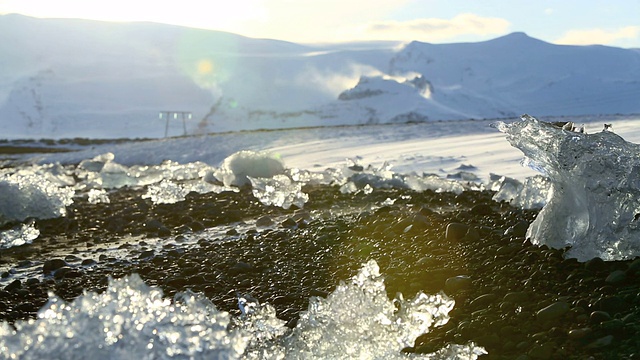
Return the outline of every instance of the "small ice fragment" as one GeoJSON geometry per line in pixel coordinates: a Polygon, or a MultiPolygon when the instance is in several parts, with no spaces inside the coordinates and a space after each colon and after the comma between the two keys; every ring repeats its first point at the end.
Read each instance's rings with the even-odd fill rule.
{"type": "Polygon", "coordinates": [[[104,189],[91,189],[88,193],[88,202],[92,204],[105,203],[110,203],[110,200],[107,193],[104,189]]]}
{"type": "Polygon", "coordinates": [[[141,198],[149,198],[155,204],[172,204],[184,200],[186,195],[183,188],[179,185],[171,181],[167,180],[162,180],[160,183],[148,186],[147,191],[141,198]]]}
{"type": "Polygon", "coordinates": [[[302,184],[298,182],[293,182],[287,175],[276,175],[271,178],[258,178],[248,177],[252,185],[252,192],[255,197],[259,199],[261,203],[268,206],[272,205],[288,209],[293,205],[302,208],[309,199],[309,195],[302,192],[302,184]]]}
{"type": "MultiPolygon", "coordinates": [[[[357,186],[351,181],[349,181],[340,187],[340,189],[339,189],[342,194],[351,194],[357,192],[358,190],[357,186]]],[[[367,186],[369,186],[368,183],[367,186]]]]}
{"type": "Polygon", "coordinates": [[[30,243],[34,240],[40,235],[40,231],[35,227],[34,221],[31,221],[27,224],[22,224],[12,229],[0,232],[0,249],[4,249],[22,245],[30,243]]]}
{"type": "Polygon", "coordinates": [[[405,180],[406,183],[409,188],[416,191],[421,191],[430,190],[438,192],[452,192],[460,195],[465,189],[463,185],[459,182],[440,178],[439,176],[431,174],[423,176],[413,175],[408,176],[405,180]]]}
{"type": "Polygon", "coordinates": [[[548,201],[528,230],[527,235],[533,243],[546,245],[555,248],[570,247],[565,256],[584,261],[597,257],[607,260],[621,260],[633,258],[640,254],[640,146],[626,141],[609,130],[591,134],[579,133],[540,121],[525,114],[521,121],[509,124],[499,122],[497,128],[505,134],[511,145],[521,150],[533,168],[541,170],[551,180],[548,201]]]}

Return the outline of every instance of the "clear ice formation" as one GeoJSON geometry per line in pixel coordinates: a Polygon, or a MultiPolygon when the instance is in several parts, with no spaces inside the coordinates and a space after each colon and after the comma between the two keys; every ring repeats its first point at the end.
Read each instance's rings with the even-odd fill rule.
{"type": "Polygon", "coordinates": [[[0,323],[0,348],[7,358],[117,359],[324,359],[331,358],[372,359],[450,359],[473,360],[487,351],[473,344],[461,345],[451,344],[433,354],[413,355],[401,353],[402,348],[413,345],[413,340],[431,327],[446,323],[454,301],[443,295],[430,296],[419,292],[413,300],[404,300],[400,295],[393,301],[387,298],[383,281],[375,261],[369,261],[350,282],[342,283],[326,298],[312,298],[307,311],[302,313],[297,326],[291,331],[276,316],[272,306],[255,302],[244,315],[236,318],[218,310],[205,296],[188,292],[177,294],[173,303],[163,297],[160,289],[147,286],[136,274],[117,280],[112,280],[103,294],[85,293],[71,303],[67,303],[51,294],[49,302],[39,311],[36,320],[17,321],[14,329],[6,322],[0,323]]]}
{"type": "Polygon", "coordinates": [[[67,187],[61,187],[57,184],[50,181],[44,176],[38,174],[32,173],[23,174],[19,173],[0,175],[0,225],[13,221],[23,221],[30,217],[40,218],[44,219],[64,216],[66,213],[66,206],[73,202],[74,189],[67,187]]]}
{"type": "Polygon", "coordinates": [[[264,205],[271,206],[271,205],[288,209],[294,204],[299,208],[303,208],[304,204],[309,200],[308,194],[302,192],[302,183],[292,181],[287,175],[279,174],[269,178],[258,178],[248,177],[251,183],[253,195],[264,205]]]}
{"type": "Polygon", "coordinates": [[[523,183],[516,179],[503,176],[498,176],[491,174],[492,178],[487,188],[496,192],[492,199],[497,202],[504,201],[509,202],[512,206],[524,209],[542,209],[547,202],[549,191],[551,184],[550,180],[546,176],[539,175],[527,177],[523,183]]]}
{"type": "Polygon", "coordinates": [[[591,134],[576,132],[524,115],[521,121],[509,124],[499,122],[496,127],[504,133],[511,145],[521,150],[525,156],[524,164],[541,172],[550,179],[551,184],[546,204],[528,230],[527,235],[533,243],[558,248],[569,248],[565,256],[584,261],[597,257],[607,260],[621,260],[633,258],[640,255],[640,146],[626,141],[612,132],[607,131],[591,134]]]}
{"type": "Polygon", "coordinates": [[[201,194],[213,192],[219,193],[225,191],[238,191],[235,189],[213,184],[203,181],[193,181],[181,183],[176,183],[170,180],[165,179],[160,182],[148,186],[147,191],[141,198],[148,198],[155,204],[171,204],[185,200],[187,194],[194,192],[201,194]]]}
{"type": "Polygon", "coordinates": [[[33,225],[35,225],[33,221],[28,222],[30,223],[25,224],[21,224],[17,226],[12,229],[0,232],[0,249],[11,248],[9,247],[19,246],[33,242],[40,235],[40,231],[33,225]]]}

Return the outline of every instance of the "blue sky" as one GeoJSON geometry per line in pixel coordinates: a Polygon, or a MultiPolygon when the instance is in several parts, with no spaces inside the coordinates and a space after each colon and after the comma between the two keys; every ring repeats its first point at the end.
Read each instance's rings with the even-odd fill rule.
{"type": "Polygon", "coordinates": [[[0,0],[0,14],[17,13],[40,17],[60,17],[83,18],[112,21],[151,21],[226,31],[257,38],[271,38],[303,43],[372,40],[420,41],[438,43],[487,40],[516,31],[523,31],[532,36],[552,43],[581,45],[594,44],[640,48],[640,0],[603,1],[589,0],[543,0],[533,1],[515,0],[509,1],[499,0],[191,0],[169,1],[143,0],[0,0]]]}

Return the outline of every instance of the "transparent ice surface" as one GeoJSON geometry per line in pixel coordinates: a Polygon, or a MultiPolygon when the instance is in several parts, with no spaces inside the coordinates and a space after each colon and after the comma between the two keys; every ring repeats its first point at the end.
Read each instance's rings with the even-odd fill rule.
{"type": "Polygon", "coordinates": [[[50,181],[44,176],[33,173],[17,173],[13,174],[0,176],[0,225],[12,221],[22,221],[30,217],[40,218],[42,219],[53,218],[66,215],[66,206],[70,205],[73,201],[74,190],[68,187],[59,187],[57,184],[50,181]]]}
{"type": "Polygon", "coordinates": [[[406,177],[405,181],[409,188],[415,191],[421,191],[430,190],[438,192],[452,192],[458,194],[462,193],[465,189],[465,186],[461,183],[456,181],[444,179],[436,175],[423,175],[421,176],[413,174],[406,177]]]}
{"type": "Polygon", "coordinates": [[[0,249],[8,248],[16,246],[19,246],[30,243],[34,240],[40,235],[40,231],[34,226],[34,222],[30,221],[29,223],[25,224],[21,224],[16,227],[12,229],[0,232],[0,249]]]}
{"type": "Polygon", "coordinates": [[[513,206],[525,209],[539,209],[543,208],[547,201],[551,184],[550,180],[546,177],[541,175],[537,175],[532,177],[527,177],[523,183],[515,179],[503,176],[490,182],[488,188],[497,192],[493,197],[493,201],[504,201],[508,202],[513,206]]]}
{"type": "Polygon", "coordinates": [[[626,141],[611,131],[588,134],[577,132],[540,121],[525,114],[521,121],[509,124],[499,122],[497,128],[505,133],[508,141],[525,154],[525,164],[541,172],[548,177],[551,183],[549,191],[548,201],[528,230],[527,235],[533,243],[547,245],[554,248],[571,247],[565,255],[583,261],[596,257],[606,260],[622,260],[640,256],[640,146],[626,141]]]}
{"type": "Polygon", "coordinates": [[[173,302],[164,298],[160,289],[147,286],[136,274],[117,280],[112,280],[103,294],[85,293],[69,304],[51,294],[49,302],[39,311],[36,320],[17,321],[14,329],[5,322],[0,324],[0,349],[7,358],[26,359],[54,358],[75,359],[338,359],[404,359],[408,358],[472,360],[487,352],[473,344],[461,345],[451,344],[433,354],[419,355],[401,354],[402,348],[413,345],[414,338],[428,331],[430,327],[446,323],[454,302],[442,294],[433,296],[418,293],[413,300],[404,300],[400,294],[393,301],[387,298],[383,281],[375,261],[369,261],[350,282],[342,283],[326,298],[312,298],[307,311],[303,312],[297,326],[291,331],[275,315],[274,307],[251,300],[243,305],[249,309],[239,318],[232,318],[228,313],[219,311],[212,303],[201,295],[188,292],[177,294],[173,302]]]}
{"type": "Polygon", "coordinates": [[[294,205],[302,209],[304,205],[309,199],[308,194],[302,192],[302,183],[293,181],[286,175],[279,174],[269,178],[258,178],[248,177],[252,185],[252,193],[261,203],[268,206],[272,205],[287,209],[294,205]]]}
{"type": "Polygon", "coordinates": [[[334,358],[369,359],[401,359],[406,357],[400,353],[402,349],[412,345],[416,337],[428,331],[430,327],[443,325],[449,321],[448,312],[454,307],[454,301],[441,294],[435,296],[419,293],[411,300],[404,300],[400,293],[392,302],[387,297],[383,279],[376,261],[370,260],[350,282],[342,282],[327,298],[315,297],[311,299],[308,310],[302,314],[292,335],[285,344],[287,354],[289,358],[304,359],[330,359],[334,358]]]}
{"type": "Polygon", "coordinates": [[[171,204],[185,200],[187,194],[191,192],[196,192],[202,194],[213,192],[219,193],[225,191],[236,191],[238,190],[209,183],[202,181],[191,181],[182,183],[178,183],[165,179],[158,183],[148,186],[147,191],[141,198],[149,198],[155,204],[171,204]]]}

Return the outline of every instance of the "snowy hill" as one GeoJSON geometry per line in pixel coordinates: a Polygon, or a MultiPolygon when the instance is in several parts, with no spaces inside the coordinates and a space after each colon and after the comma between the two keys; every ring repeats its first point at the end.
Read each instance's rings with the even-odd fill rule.
{"type": "Polygon", "coordinates": [[[183,135],[185,125],[188,133],[286,127],[504,117],[526,112],[539,116],[640,112],[640,51],[598,46],[556,46],[516,33],[486,42],[437,45],[415,42],[399,47],[392,43],[366,43],[316,47],[274,40],[247,38],[233,34],[150,23],[115,23],[62,19],[37,19],[16,15],[3,15],[0,21],[0,138],[127,137],[155,137],[183,135]],[[172,118],[159,117],[160,111],[189,111],[192,118],[172,118]]]}

